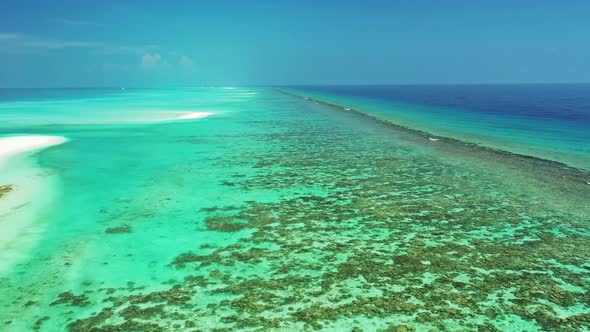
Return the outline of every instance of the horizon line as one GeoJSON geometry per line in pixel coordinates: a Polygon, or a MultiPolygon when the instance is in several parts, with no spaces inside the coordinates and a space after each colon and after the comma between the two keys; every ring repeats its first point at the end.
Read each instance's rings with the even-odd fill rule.
{"type": "Polygon", "coordinates": [[[371,86],[468,86],[515,85],[590,85],[590,82],[488,82],[444,83],[343,83],[322,83],[318,84],[310,83],[284,84],[214,84],[210,85],[206,84],[188,85],[165,85],[143,86],[107,85],[91,85],[69,86],[56,86],[14,87],[0,86],[0,89],[7,90],[11,89],[15,90],[34,89],[145,89],[168,88],[185,88],[228,87],[303,87],[340,87],[371,86]]]}

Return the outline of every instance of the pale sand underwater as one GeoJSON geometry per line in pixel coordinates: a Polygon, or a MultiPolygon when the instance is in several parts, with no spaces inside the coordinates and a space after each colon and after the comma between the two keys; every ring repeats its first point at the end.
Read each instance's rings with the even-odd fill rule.
{"type": "MultiPolygon", "coordinates": [[[[26,136],[18,136],[0,137],[0,189],[2,193],[0,201],[0,271],[9,268],[17,258],[26,254],[27,248],[32,247],[42,230],[43,221],[39,220],[50,206],[57,191],[58,181],[54,174],[45,171],[36,164],[30,155],[41,150],[64,143],[68,141],[67,137],[56,136],[28,135],[26,136]]],[[[160,122],[201,119],[217,114],[214,112],[162,111],[163,116],[149,121],[160,122]]],[[[131,122],[141,123],[146,122],[144,118],[138,118],[131,122]]]]}

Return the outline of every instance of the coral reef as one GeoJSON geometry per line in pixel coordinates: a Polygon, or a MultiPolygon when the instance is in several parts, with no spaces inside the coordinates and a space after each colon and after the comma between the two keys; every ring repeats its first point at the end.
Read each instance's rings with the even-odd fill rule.
{"type": "Polygon", "coordinates": [[[0,185],[0,198],[1,198],[5,195],[14,190],[14,186],[10,185],[0,185]]]}

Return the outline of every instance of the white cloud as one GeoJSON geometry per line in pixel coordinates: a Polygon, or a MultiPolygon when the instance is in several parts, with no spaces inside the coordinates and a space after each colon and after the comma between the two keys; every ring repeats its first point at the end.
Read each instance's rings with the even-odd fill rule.
{"type": "Polygon", "coordinates": [[[41,48],[52,49],[75,48],[101,48],[106,46],[105,44],[97,42],[77,41],[72,41],[50,40],[32,40],[28,41],[24,41],[19,45],[26,47],[41,48]]]}
{"type": "Polygon", "coordinates": [[[193,68],[193,61],[190,57],[182,55],[180,59],[180,63],[183,69],[188,70],[192,70],[193,68]]]}
{"type": "Polygon", "coordinates": [[[119,45],[93,41],[66,40],[54,39],[36,36],[10,33],[4,33],[0,32],[0,43],[2,43],[4,50],[9,51],[22,52],[33,51],[38,52],[38,49],[55,50],[75,48],[80,48],[91,49],[93,52],[105,54],[139,55],[159,49],[159,45],[119,45]]]}
{"type": "Polygon", "coordinates": [[[160,63],[162,59],[161,55],[157,53],[153,54],[144,54],[141,59],[141,68],[145,70],[148,70],[156,68],[160,63]]]}
{"type": "Polygon", "coordinates": [[[84,26],[101,27],[105,27],[109,26],[108,24],[95,22],[90,21],[78,20],[64,19],[60,21],[66,25],[77,26],[84,26]]]}
{"type": "Polygon", "coordinates": [[[100,51],[105,54],[111,54],[132,55],[136,55],[134,56],[140,55],[159,50],[161,48],[157,45],[151,44],[147,44],[145,45],[108,45],[100,51]]]}
{"type": "Polygon", "coordinates": [[[74,48],[97,48],[106,47],[107,45],[99,42],[83,41],[70,41],[51,39],[28,35],[9,33],[0,33],[0,40],[9,45],[15,49],[40,48],[51,49],[74,48]]]}
{"type": "Polygon", "coordinates": [[[0,33],[0,40],[9,40],[20,39],[22,36],[18,34],[4,33],[0,33]]]}

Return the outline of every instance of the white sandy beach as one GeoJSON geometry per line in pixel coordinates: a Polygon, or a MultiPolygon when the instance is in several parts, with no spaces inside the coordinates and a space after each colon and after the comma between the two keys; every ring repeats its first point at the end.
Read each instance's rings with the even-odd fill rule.
{"type": "Polygon", "coordinates": [[[0,186],[6,186],[11,189],[0,197],[0,271],[8,268],[17,260],[28,252],[35,244],[43,229],[43,215],[55,202],[59,185],[59,180],[56,176],[40,168],[34,160],[28,155],[42,149],[64,143],[68,139],[58,136],[14,136],[12,137],[0,138],[0,186]]]}
{"type": "Polygon", "coordinates": [[[66,137],[56,136],[14,136],[10,137],[0,138],[0,166],[4,163],[11,157],[20,154],[38,150],[63,143],[67,141],[66,137]]]}
{"type": "Polygon", "coordinates": [[[182,120],[199,119],[208,117],[217,114],[214,112],[190,112],[176,117],[177,120],[182,120]]]}
{"type": "Polygon", "coordinates": [[[147,123],[164,122],[177,121],[194,120],[206,118],[215,115],[219,113],[218,111],[200,111],[178,110],[159,110],[157,111],[133,111],[136,113],[135,117],[132,117],[124,119],[119,118],[118,121],[119,123],[123,122],[128,123],[147,123]]]}

